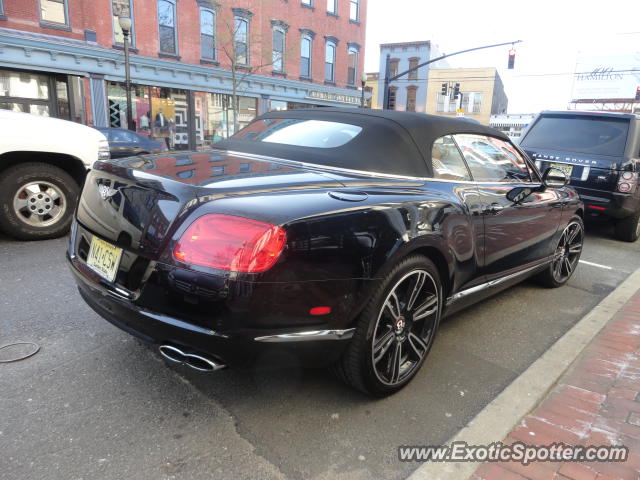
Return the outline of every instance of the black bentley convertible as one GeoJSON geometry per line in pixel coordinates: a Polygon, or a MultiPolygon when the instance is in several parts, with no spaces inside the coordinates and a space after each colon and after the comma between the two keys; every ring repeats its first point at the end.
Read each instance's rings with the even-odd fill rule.
{"type": "Polygon", "coordinates": [[[98,162],[86,179],[72,230],[68,258],[82,297],[96,312],[120,328],[155,345],[166,359],[205,371],[277,358],[309,365],[332,365],[344,381],[370,394],[385,395],[399,390],[415,376],[430,350],[442,317],[533,275],[551,288],[566,284],[578,264],[584,236],[582,205],[561,171],[550,169],[541,175],[525,154],[498,131],[470,122],[420,114],[349,109],[317,109],[267,113],[208,152],[164,154],[98,162]]]}

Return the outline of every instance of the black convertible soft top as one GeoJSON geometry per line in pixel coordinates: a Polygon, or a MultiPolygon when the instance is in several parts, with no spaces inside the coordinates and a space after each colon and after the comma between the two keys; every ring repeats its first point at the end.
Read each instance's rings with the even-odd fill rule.
{"type": "Polygon", "coordinates": [[[288,145],[276,143],[260,142],[235,136],[214,144],[213,148],[263,155],[309,163],[363,171],[397,175],[421,177],[430,176],[431,152],[433,141],[445,135],[459,133],[476,133],[500,138],[508,141],[508,137],[497,130],[467,120],[408,112],[345,108],[312,108],[283,111],[273,111],[257,117],[251,124],[267,119],[293,119],[330,121],[354,125],[362,127],[362,132],[344,145],[332,148],[322,148],[288,145]]]}

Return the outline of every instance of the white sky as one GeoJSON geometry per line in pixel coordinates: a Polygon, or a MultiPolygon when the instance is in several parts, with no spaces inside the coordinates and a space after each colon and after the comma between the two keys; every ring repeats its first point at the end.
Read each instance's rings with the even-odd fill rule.
{"type": "Polygon", "coordinates": [[[365,67],[366,72],[374,72],[379,70],[379,44],[383,43],[426,40],[433,40],[444,54],[473,47],[516,40],[524,40],[516,48],[515,70],[507,70],[508,46],[464,54],[446,59],[452,68],[494,66],[498,68],[509,100],[509,113],[535,113],[543,109],[566,109],[570,97],[577,51],[590,52],[595,51],[616,54],[632,51],[640,51],[640,0],[461,0],[447,1],[419,0],[368,0],[365,67]]]}

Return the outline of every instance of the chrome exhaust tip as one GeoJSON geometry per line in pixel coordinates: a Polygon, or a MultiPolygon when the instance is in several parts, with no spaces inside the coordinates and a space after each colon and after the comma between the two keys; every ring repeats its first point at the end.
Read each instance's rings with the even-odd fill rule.
{"type": "Polygon", "coordinates": [[[191,368],[201,372],[213,372],[221,369],[226,368],[226,364],[220,362],[206,357],[202,355],[193,353],[187,353],[176,347],[164,344],[159,347],[160,354],[166,359],[177,364],[183,364],[191,368]]]}

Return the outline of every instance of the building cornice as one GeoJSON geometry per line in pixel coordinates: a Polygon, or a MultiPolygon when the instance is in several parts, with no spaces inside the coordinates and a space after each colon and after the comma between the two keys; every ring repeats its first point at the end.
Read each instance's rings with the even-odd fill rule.
{"type": "Polygon", "coordinates": [[[276,27],[280,28],[286,32],[288,32],[289,26],[287,23],[281,20],[275,19],[271,19],[271,23],[272,27],[276,27]]]}
{"type": "MultiPolygon", "coordinates": [[[[56,72],[88,77],[103,76],[105,80],[123,82],[125,77],[124,59],[121,51],[78,40],[71,40],[53,36],[41,35],[36,38],[32,35],[23,35],[15,30],[0,28],[0,66],[47,72],[56,72]]],[[[132,81],[137,84],[230,94],[233,90],[231,71],[211,65],[194,64],[137,55],[131,56],[131,71],[132,81]]],[[[271,76],[270,72],[265,74],[250,74],[243,82],[243,89],[250,90],[251,95],[269,94],[274,98],[278,96],[304,102],[304,99],[313,99],[314,103],[336,105],[336,101],[322,100],[323,95],[333,96],[354,97],[353,91],[349,89],[271,76]]],[[[358,104],[354,100],[342,103],[358,104]]]]}
{"type": "Polygon", "coordinates": [[[300,28],[299,31],[302,35],[307,35],[312,39],[314,39],[316,35],[316,32],[310,29],[304,28],[300,28]]]}

